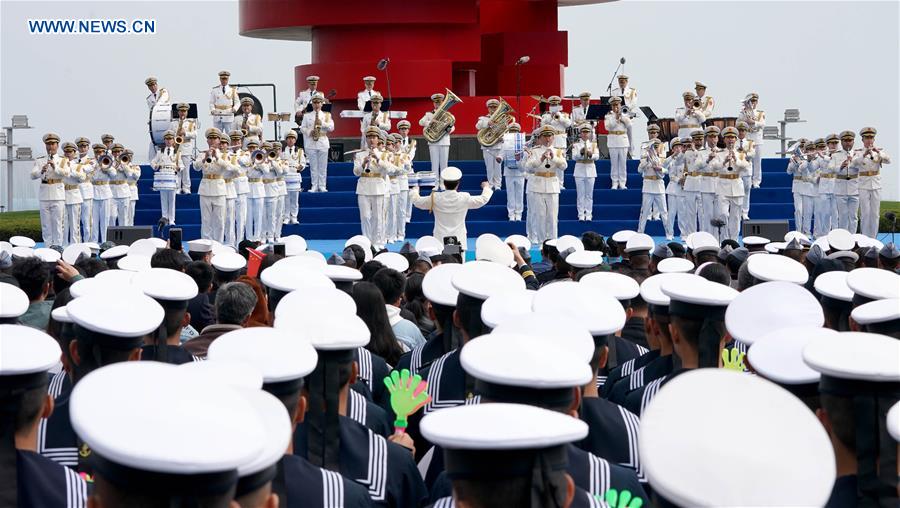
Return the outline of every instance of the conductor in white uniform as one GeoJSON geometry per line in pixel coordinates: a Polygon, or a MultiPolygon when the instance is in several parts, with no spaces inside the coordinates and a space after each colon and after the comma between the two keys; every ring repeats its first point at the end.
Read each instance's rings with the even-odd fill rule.
{"type": "Polygon", "coordinates": [[[482,193],[478,196],[473,196],[468,193],[457,191],[462,175],[461,171],[455,167],[448,167],[440,174],[446,191],[440,192],[433,191],[429,196],[420,196],[418,187],[413,187],[410,192],[410,198],[414,206],[420,209],[427,210],[434,214],[435,221],[433,235],[440,240],[451,236],[456,237],[463,249],[465,249],[467,240],[466,218],[468,210],[480,208],[488,203],[493,193],[489,183],[485,181],[481,183],[482,193]]]}

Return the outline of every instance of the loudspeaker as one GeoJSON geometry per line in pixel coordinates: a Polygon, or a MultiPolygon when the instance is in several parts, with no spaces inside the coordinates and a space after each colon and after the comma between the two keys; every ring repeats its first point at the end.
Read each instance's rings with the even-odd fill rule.
{"type": "Polygon", "coordinates": [[[118,245],[130,245],[137,240],[152,237],[153,230],[153,226],[117,226],[115,227],[108,227],[107,232],[107,240],[113,242],[118,245]]]}
{"type": "Polygon", "coordinates": [[[344,152],[344,143],[340,142],[331,142],[327,157],[329,162],[343,162],[344,152]]]}
{"type": "Polygon", "coordinates": [[[742,232],[744,237],[749,236],[758,236],[769,239],[771,241],[782,241],[789,229],[789,224],[788,220],[744,220],[742,232]]]}

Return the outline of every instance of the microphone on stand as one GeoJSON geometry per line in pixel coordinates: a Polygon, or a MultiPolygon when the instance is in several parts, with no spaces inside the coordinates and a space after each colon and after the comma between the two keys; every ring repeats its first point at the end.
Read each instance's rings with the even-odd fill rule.
{"type": "Polygon", "coordinates": [[[516,61],[515,65],[522,65],[529,62],[531,57],[526,55],[521,57],[516,61]]]}
{"type": "Polygon", "coordinates": [[[607,94],[611,93],[612,84],[616,77],[620,68],[620,67],[624,65],[626,61],[625,57],[620,57],[619,64],[616,68],[608,85],[607,90],[607,94]]]}

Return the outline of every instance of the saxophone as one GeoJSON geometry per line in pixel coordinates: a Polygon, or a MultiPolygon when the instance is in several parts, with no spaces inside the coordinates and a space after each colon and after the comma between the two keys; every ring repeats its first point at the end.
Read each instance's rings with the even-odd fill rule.
{"type": "Polygon", "coordinates": [[[449,131],[455,123],[455,117],[448,110],[455,105],[463,101],[450,90],[446,88],[446,94],[444,99],[435,111],[431,121],[423,131],[423,135],[429,143],[435,143],[449,131]]]}
{"type": "Polygon", "coordinates": [[[316,112],[316,118],[312,134],[312,141],[318,141],[321,135],[321,126],[322,122],[318,112],[316,112]]]}
{"type": "Polygon", "coordinates": [[[499,98],[500,104],[497,109],[490,117],[488,127],[480,130],[477,134],[477,139],[483,146],[490,147],[502,140],[503,136],[509,129],[509,125],[513,120],[511,115],[514,111],[508,103],[502,98],[499,98]]]}

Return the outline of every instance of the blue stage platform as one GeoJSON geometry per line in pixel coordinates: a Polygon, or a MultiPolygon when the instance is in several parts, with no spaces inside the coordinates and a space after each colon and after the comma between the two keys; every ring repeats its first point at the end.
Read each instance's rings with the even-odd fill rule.
{"type": "MultiPolygon", "coordinates": [[[[608,236],[621,229],[637,229],[641,199],[641,177],[637,173],[638,160],[628,161],[628,190],[610,190],[610,162],[602,159],[597,165],[598,176],[595,187],[593,221],[588,223],[578,221],[575,205],[576,195],[572,161],[566,173],[565,187],[560,196],[559,234],[580,234],[587,230],[593,230],[608,236]]],[[[355,189],[357,177],[352,176],[352,163],[330,163],[328,171],[328,193],[301,193],[300,225],[284,225],[283,235],[298,234],[309,240],[346,239],[361,232],[355,189]]],[[[793,227],[793,212],[790,175],[785,173],[787,159],[764,159],[762,187],[752,191],[750,219],[788,219],[793,227]]],[[[489,232],[503,237],[513,233],[525,234],[525,222],[507,222],[506,191],[497,191],[487,206],[469,212],[467,224],[470,238],[489,232]]],[[[200,217],[198,187],[201,173],[192,171],[192,195],[177,195],[176,223],[184,230],[184,239],[200,237],[200,217]]],[[[159,194],[151,190],[153,173],[149,166],[142,166],[142,177],[139,183],[140,198],[137,204],[135,221],[136,225],[155,225],[160,217],[159,194]]],[[[479,194],[485,170],[483,161],[450,161],[464,174],[461,190],[479,194]]],[[[432,233],[433,219],[427,212],[414,209],[412,221],[407,227],[407,237],[415,238],[432,233]]],[[[653,236],[662,236],[664,232],[660,221],[649,221],[646,232],[653,236]]],[[[415,162],[416,171],[431,169],[428,162],[415,162]]],[[[304,190],[309,186],[309,172],[304,170],[304,190]]]]}

